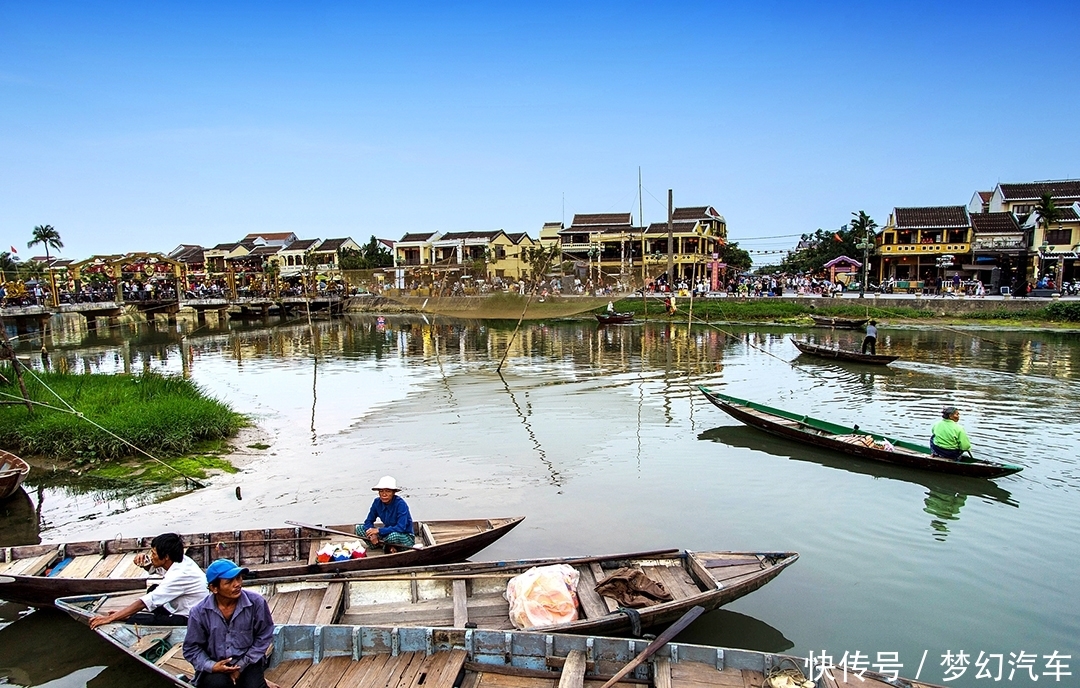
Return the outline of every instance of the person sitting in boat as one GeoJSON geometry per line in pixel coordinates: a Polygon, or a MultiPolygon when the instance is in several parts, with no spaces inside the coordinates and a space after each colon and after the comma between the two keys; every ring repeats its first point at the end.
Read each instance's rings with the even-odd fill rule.
{"type": "Polygon", "coordinates": [[[261,595],[242,589],[242,577],[249,571],[226,559],[218,559],[207,567],[205,581],[211,594],[192,608],[183,645],[183,657],[196,669],[194,685],[199,688],[267,688],[264,672],[265,657],[273,639],[274,625],[268,603],[261,595]]]}
{"type": "Polygon", "coordinates": [[[964,452],[970,451],[971,443],[965,431],[958,423],[960,414],[957,408],[950,406],[944,408],[942,412],[942,419],[937,421],[932,428],[932,437],[930,443],[930,447],[934,455],[949,459],[957,460],[961,458],[964,452]]]}
{"type": "Polygon", "coordinates": [[[91,629],[101,625],[128,620],[133,623],[182,626],[187,624],[190,609],[207,596],[203,571],[191,558],[184,555],[184,548],[180,535],[173,533],[163,533],[152,540],[149,555],[142,553],[135,556],[134,563],[162,575],[162,580],[147,593],[124,608],[104,615],[95,616],[90,622],[91,629]]]}
{"type": "Polygon", "coordinates": [[[877,334],[876,321],[871,319],[866,327],[866,332],[862,347],[862,353],[866,355],[868,348],[871,355],[876,355],[876,342],[877,334]]]}
{"type": "Polygon", "coordinates": [[[383,547],[387,553],[395,552],[402,548],[411,548],[415,545],[413,520],[406,502],[398,495],[399,489],[394,478],[390,476],[384,476],[372,490],[378,493],[363,524],[355,528],[356,534],[372,547],[383,547]],[[384,525],[379,529],[373,525],[377,517],[384,525]]]}

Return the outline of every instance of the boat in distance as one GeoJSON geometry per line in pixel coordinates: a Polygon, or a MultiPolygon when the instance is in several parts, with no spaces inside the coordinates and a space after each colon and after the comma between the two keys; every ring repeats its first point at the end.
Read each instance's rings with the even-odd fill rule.
{"type": "Polygon", "coordinates": [[[30,467],[27,462],[14,454],[0,449],[0,500],[6,499],[16,493],[29,473],[30,467]]]}
{"type": "Polygon", "coordinates": [[[858,329],[864,326],[869,320],[869,318],[849,318],[828,316],[810,315],[812,321],[818,326],[842,329],[858,329]]]}
{"type": "MultiPolygon", "coordinates": [[[[695,605],[709,611],[740,598],[767,584],[798,559],[796,552],[693,552],[676,549],[637,553],[492,562],[477,562],[342,574],[302,576],[250,580],[244,586],[265,596],[277,623],[465,627],[469,624],[488,629],[513,630],[506,593],[508,580],[534,567],[563,564],[574,567],[580,578],[577,586],[578,620],[528,629],[584,634],[641,633],[641,629],[663,626],[675,621],[695,605]],[[620,611],[620,602],[593,589],[615,571],[633,567],[664,587],[673,599],[637,609],[637,619],[620,611]]],[[[96,605],[97,613],[107,613],[129,605],[141,592],[110,596],[104,601],[94,597],[83,597],[96,605]]]]}
{"type": "Polygon", "coordinates": [[[979,459],[955,460],[933,455],[929,447],[864,431],[857,427],[851,428],[804,416],[718,393],[703,386],[698,386],[707,399],[719,408],[741,422],[769,433],[805,443],[872,460],[971,477],[988,478],[1000,477],[1022,471],[1022,466],[979,459]],[[882,447],[891,445],[891,450],[882,447]]]}
{"type": "MultiPolygon", "coordinates": [[[[290,527],[181,534],[186,554],[203,568],[217,558],[228,558],[251,570],[251,579],[326,573],[332,573],[458,562],[473,556],[519,524],[524,517],[509,518],[415,521],[414,526],[418,546],[386,555],[380,550],[369,550],[366,557],[321,563],[316,561],[316,553],[324,544],[356,540],[352,524],[327,527],[300,524],[290,527]]],[[[144,590],[149,573],[134,563],[136,554],[147,551],[153,536],[143,537],[19,546],[0,549],[0,599],[36,607],[52,606],[56,598],[75,595],[144,590]]]]}
{"type": "MultiPolygon", "coordinates": [[[[552,688],[611,685],[623,688],[654,688],[751,687],[764,685],[769,676],[787,673],[801,678],[814,673],[803,657],[692,644],[597,636],[534,632],[422,627],[275,625],[265,678],[284,688],[326,686],[344,688],[552,688]]],[[[187,628],[106,624],[95,630],[108,641],[177,687],[190,688],[193,669],[181,654],[187,628]]],[[[867,670],[861,677],[835,669],[810,683],[817,688],[940,688],[927,682],[891,678],[867,670]]],[[[75,612],[73,616],[85,622],[88,618],[75,612]]],[[[800,679],[786,685],[801,686],[800,679]]]]}
{"type": "Polygon", "coordinates": [[[791,341],[801,353],[836,360],[842,360],[877,365],[887,365],[901,357],[898,356],[864,354],[858,351],[849,350],[801,341],[791,337],[791,341]]]}
{"type": "Polygon", "coordinates": [[[594,314],[600,325],[615,324],[626,324],[634,321],[635,315],[633,312],[617,312],[613,313],[600,313],[594,314]]]}

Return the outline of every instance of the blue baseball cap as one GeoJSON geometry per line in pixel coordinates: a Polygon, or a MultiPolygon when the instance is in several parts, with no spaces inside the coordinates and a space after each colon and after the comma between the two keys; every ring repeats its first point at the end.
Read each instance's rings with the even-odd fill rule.
{"type": "Polygon", "coordinates": [[[215,583],[219,579],[231,579],[243,574],[249,573],[249,569],[240,567],[232,561],[227,559],[218,559],[210,564],[206,570],[207,585],[215,583]]]}

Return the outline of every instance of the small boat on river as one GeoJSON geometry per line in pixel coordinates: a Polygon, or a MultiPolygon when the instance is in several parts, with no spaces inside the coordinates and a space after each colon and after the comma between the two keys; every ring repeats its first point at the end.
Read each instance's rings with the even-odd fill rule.
{"type": "Polygon", "coordinates": [[[635,314],[632,312],[615,312],[613,313],[597,313],[595,315],[600,325],[617,324],[626,324],[634,321],[635,314]]]}
{"type": "MultiPolygon", "coordinates": [[[[299,524],[292,527],[209,532],[182,535],[186,554],[204,568],[215,559],[228,558],[251,570],[252,579],[344,572],[458,562],[473,556],[519,524],[524,517],[509,518],[423,521],[414,522],[417,547],[389,554],[371,549],[366,557],[321,563],[317,561],[317,552],[324,544],[356,540],[353,524],[327,527],[299,524]]],[[[0,599],[36,607],[52,606],[56,598],[76,595],[145,590],[149,573],[134,563],[136,554],[147,551],[153,536],[143,537],[19,546],[0,549],[0,599]]]]}
{"type": "MultiPolygon", "coordinates": [[[[577,620],[529,629],[564,633],[603,634],[635,632],[672,623],[696,605],[710,611],[744,596],[768,583],[799,558],[796,552],[753,552],[663,550],[641,553],[492,562],[477,562],[381,571],[250,580],[245,587],[263,595],[269,602],[274,619],[279,623],[294,623],[466,627],[467,623],[488,629],[513,630],[506,593],[508,580],[534,567],[564,564],[573,568],[578,574],[576,593],[579,608],[577,620]],[[638,608],[636,619],[620,611],[620,602],[596,591],[596,585],[621,569],[636,569],[668,592],[672,599],[638,608]]],[[[68,607],[92,608],[99,614],[126,607],[142,592],[106,597],[65,598],[68,607]]]]}
{"type": "Polygon", "coordinates": [[[990,478],[999,477],[1022,471],[1022,466],[979,459],[955,460],[933,455],[929,447],[860,430],[857,426],[851,428],[796,414],[715,392],[703,386],[698,386],[710,402],[742,423],[776,435],[872,460],[971,477],[990,478]]]}
{"type": "MultiPolygon", "coordinates": [[[[516,631],[434,628],[429,627],[276,625],[265,677],[283,688],[318,686],[345,688],[539,688],[599,687],[605,681],[620,688],[682,688],[763,686],[770,675],[786,674],[794,680],[775,684],[800,686],[806,675],[821,673],[815,688],[934,688],[932,684],[906,679],[894,680],[868,670],[858,677],[852,672],[811,670],[804,657],[672,642],[667,634],[650,643],[636,639],[516,631]]],[[[190,688],[194,670],[181,654],[187,628],[106,624],[96,630],[110,642],[179,688],[190,688]]]]}
{"type": "Polygon", "coordinates": [[[25,460],[9,452],[0,450],[0,500],[7,499],[18,492],[23,482],[29,473],[30,467],[25,460]]]}
{"type": "Polygon", "coordinates": [[[887,365],[900,357],[898,356],[864,354],[860,352],[805,342],[791,338],[792,342],[800,352],[810,355],[837,360],[842,360],[877,365],[887,365]]]}
{"type": "Polygon", "coordinates": [[[869,321],[869,317],[860,319],[839,317],[810,315],[811,319],[817,326],[844,329],[858,329],[864,326],[869,321]]]}

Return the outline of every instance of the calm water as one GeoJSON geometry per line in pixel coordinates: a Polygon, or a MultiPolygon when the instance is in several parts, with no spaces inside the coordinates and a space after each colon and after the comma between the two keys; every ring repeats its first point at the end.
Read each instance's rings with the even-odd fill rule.
{"type": "MultiPolygon", "coordinates": [[[[1075,334],[882,328],[878,351],[904,356],[888,369],[827,364],[796,356],[790,334],[854,346],[858,334],[820,330],[673,326],[657,323],[600,329],[587,320],[528,325],[512,346],[502,378],[494,370],[510,340],[510,327],[409,318],[352,317],[318,324],[314,343],[307,326],[179,327],[184,332],[131,330],[89,338],[73,331],[58,331],[49,356],[52,367],[107,372],[149,369],[183,373],[258,422],[269,450],[247,449],[240,475],[216,477],[208,488],[164,502],[158,494],[47,485],[0,515],[0,539],[64,540],[218,528],[225,521],[240,529],[292,520],[339,522],[362,518],[371,499],[370,485],[387,472],[397,478],[417,518],[528,515],[523,525],[482,554],[482,558],[591,554],[656,548],[797,550],[802,559],[765,588],[696,622],[680,640],[805,654],[814,652],[898,653],[904,674],[942,683],[945,651],[970,653],[973,666],[950,685],[979,686],[974,663],[980,652],[1004,655],[1002,682],[1009,677],[1009,653],[1037,653],[1036,674],[1053,651],[1072,655],[1070,671],[1080,676],[1079,555],[1073,528],[1080,518],[1080,477],[1076,448],[1080,433],[1080,346],[1075,334]],[[977,454],[1022,463],[1022,474],[992,481],[955,478],[844,459],[746,429],[709,404],[695,388],[699,384],[781,408],[922,441],[945,403],[959,406],[977,454]]],[[[0,676],[17,685],[120,685],[125,662],[85,629],[56,616],[34,613],[0,631],[0,676]],[[36,659],[34,632],[64,656],[66,670],[49,673],[36,659]]],[[[17,619],[20,610],[0,604],[0,618],[17,619]]],[[[1012,682],[1029,683],[1025,669],[1012,682]]],[[[1068,676],[1056,685],[1080,684],[1068,676]]]]}

